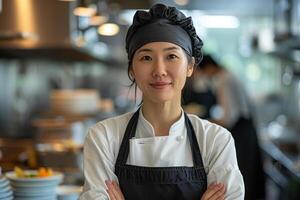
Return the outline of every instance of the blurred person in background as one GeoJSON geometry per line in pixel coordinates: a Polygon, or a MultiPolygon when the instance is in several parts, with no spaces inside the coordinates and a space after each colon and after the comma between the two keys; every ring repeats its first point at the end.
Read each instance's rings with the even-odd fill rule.
{"type": "Polygon", "coordinates": [[[231,73],[222,66],[210,55],[204,55],[203,59],[196,70],[195,70],[193,79],[190,85],[191,89],[191,93],[186,93],[185,98],[186,110],[190,110],[202,118],[205,118],[226,128],[230,131],[234,139],[237,153],[238,164],[244,179],[245,187],[245,199],[248,200],[264,199],[265,193],[265,176],[263,170],[262,160],[255,126],[254,126],[252,114],[252,107],[251,105],[245,89],[240,81],[231,73]]]}

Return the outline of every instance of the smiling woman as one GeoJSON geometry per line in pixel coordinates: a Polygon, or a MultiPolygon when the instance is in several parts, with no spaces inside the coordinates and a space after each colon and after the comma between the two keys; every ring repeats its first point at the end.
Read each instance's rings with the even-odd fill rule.
{"type": "Polygon", "coordinates": [[[162,4],[156,4],[148,11],[137,11],[134,17],[132,25],[129,29],[126,38],[126,49],[128,54],[129,64],[128,69],[129,77],[142,91],[142,105],[133,113],[129,113],[102,121],[93,126],[87,135],[84,147],[84,167],[85,183],[80,199],[85,200],[91,199],[132,200],[151,200],[155,199],[174,200],[214,200],[233,199],[242,200],[244,196],[244,189],[243,180],[237,164],[234,142],[230,133],[222,127],[184,112],[181,106],[181,98],[186,79],[192,75],[194,69],[194,65],[198,65],[202,58],[202,42],[196,33],[191,18],[186,16],[174,7],[168,7],[162,4]]]}

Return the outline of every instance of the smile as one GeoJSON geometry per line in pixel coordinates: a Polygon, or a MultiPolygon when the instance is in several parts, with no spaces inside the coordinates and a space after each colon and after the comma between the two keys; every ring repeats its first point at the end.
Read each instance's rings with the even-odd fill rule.
{"type": "Polygon", "coordinates": [[[151,86],[156,89],[163,89],[168,87],[173,83],[167,82],[156,82],[154,83],[150,83],[150,87],[151,86]]]}

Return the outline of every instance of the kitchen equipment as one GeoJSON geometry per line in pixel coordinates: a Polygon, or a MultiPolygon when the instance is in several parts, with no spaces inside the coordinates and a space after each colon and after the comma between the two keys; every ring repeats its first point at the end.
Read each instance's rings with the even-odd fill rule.
{"type": "Polygon", "coordinates": [[[35,129],[34,134],[34,139],[39,142],[40,141],[59,141],[67,139],[71,139],[71,134],[70,123],[63,118],[59,118],[47,119],[37,119],[32,121],[32,124],[35,129]]]}
{"type": "Polygon", "coordinates": [[[88,123],[88,118],[84,116],[55,116],[57,117],[45,118],[38,118],[32,121],[32,125],[34,128],[34,138],[36,142],[64,142],[64,140],[69,140],[75,143],[83,144],[84,139],[88,123]]]}
{"type": "Polygon", "coordinates": [[[42,58],[59,60],[90,61],[99,59],[96,57],[83,46],[77,45],[76,40],[78,34],[75,21],[77,19],[70,12],[75,3],[65,3],[60,1],[46,0],[41,1],[31,0],[24,0],[20,1],[16,0],[3,0],[2,12],[0,14],[0,57],[9,58],[42,58]]]}
{"type": "Polygon", "coordinates": [[[82,169],[83,157],[83,146],[81,145],[75,144],[71,142],[67,142],[63,143],[40,143],[36,145],[36,148],[37,160],[40,166],[46,166],[63,171],[77,171],[81,169],[82,169]]]}
{"type": "Polygon", "coordinates": [[[13,169],[15,165],[22,166],[30,167],[34,167],[36,166],[36,162],[35,151],[33,145],[33,141],[30,139],[17,139],[1,138],[0,141],[0,153],[1,151],[0,165],[3,171],[9,171],[13,169]]]}
{"type": "Polygon", "coordinates": [[[98,110],[99,112],[99,102],[100,98],[97,90],[91,89],[79,89],[75,90],[53,90],[50,95],[51,109],[54,112],[58,114],[63,114],[84,115],[93,114],[97,113],[98,110]]]}

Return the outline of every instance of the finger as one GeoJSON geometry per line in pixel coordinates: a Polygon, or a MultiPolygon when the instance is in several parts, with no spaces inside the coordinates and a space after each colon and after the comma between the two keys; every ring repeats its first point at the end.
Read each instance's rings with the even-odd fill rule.
{"type": "Polygon", "coordinates": [[[215,193],[214,194],[209,200],[223,200],[225,197],[225,187],[223,184],[222,188],[215,193]]]}
{"type": "Polygon", "coordinates": [[[112,181],[112,185],[113,185],[116,192],[116,194],[115,194],[118,200],[119,199],[124,200],[124,197],[122,192],[118,184],[114,181],[112,181]]]}
{"type": "Polygon", "coordinates": [[[207,188],[207,190],[213,189],[214,188],[218,186],[218,184],[223,184],[221,183],[214,183],[210,184],[207,188]]]}
{"type": "Polygon", "coordinates": [[[117,200],[114,195],[112,191],[113,190],[108,189],[106,190],[109,195],[110,199],[111,200],[117,200]]]}
{"type": "Polygon", "coordinates": [[[206,190],[204,194],[205,194],[206,198],[207,197],[213,196],[212,195],[214,192],[214,190],[217,190],[218,186],[218,184],[217,183],[213,183],[209,185],[206,190]]]}
{"type": "Polygon", "coordinates": [[[225,196],[225,185],[224,184],[220,184],[216,187],[218,187],[218,190],[213,194],[211,198],[214,198],[218,200],[219,199],[223,196],[225,196]]]}
{"type": "Polygon", "coordinates": [[[106,180],[105,183],[108,188],[106,191],[107,191],[111,200],[117,200],[113,191],[114,189],[110,181],[106,180]]]}
{"type": "Polygon", "coordinates": [[[208,188],[204,194],[205,194],[205,199],[209,199],[217,192],[222,189],[222,185],[224,184],[220,183],[219,184],[213,183],[215,184],[211,184],[208,188]]]}
{"type": "Polygon", "coordinates": [[[213,194],[213,190],[217,187],[217,183],[213,183],[209,185],[201,198],[201,200],[208,200],[211,195],[213,194]]]}
{"type": "Polygon", "coordinates": [[[121,196],[113,184],[112,180],[111,182],[110,180],[109,183],[108,182],[110,189],[110,190],[113,194],[116,200],[122,200],[121,196]]]}

